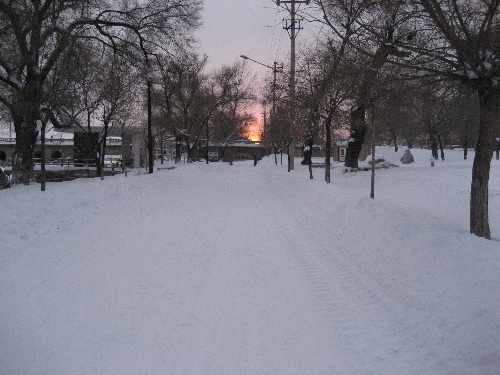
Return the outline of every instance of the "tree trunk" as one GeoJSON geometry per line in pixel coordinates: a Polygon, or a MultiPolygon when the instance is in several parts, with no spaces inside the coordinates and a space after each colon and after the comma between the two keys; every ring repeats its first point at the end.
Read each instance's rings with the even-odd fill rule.
{"type": "Polygon", "coordinates": [[[370,198],[373,199],[375,198],[375,163],[375,144],[372,140],[371,148],[371,152],[372,156],[371,161],[372,161],[371,170],[371,181],[370,198]]]}
{"type": "Polygon", "coordinates": [[[180,135],[176,135],[175,154],[175,162],[176,164],[180,162],[181,160],[181,152],[182,138],[180,135]]]}
{"type": "Polygon", "coordinates": [[[444,148],[441,136],[439,133],[437,136],[441,158],[442,162],[443,161],[445,160],[444,149],[444,148]]]}
{"type": "Polygon", "coordinates": [[[101,180],[105,179],[104,178],[104,172],[105,162],[106,150],[107,142],[106,144],[107,134],[107,125],[105,125],[104,135],[101,141],[101,155],[100,159],[101,171],[101,180]]]}
{"type": "Polygon", "coordinates": [[[41,132],[41,140],[40,144],[41,152],[41,167],[40,178],[41,190],[43,193],[46,189],[46,158],[45,154],[46,150],[45,138],[45,134],[47,122],[46,120],[42,121],[41,132]]]}
{"type": "Polygon", "coordinates": [[[367,131],[366,122],[365,120],[366,108],[364,104],[359,104],[351,110],[351,128],[350,137],[346,151],[345,164],[346,167],[354,168],[358,168],[358,163],[359,157],[365,138],[367,131]]]}
{"type": "Polygon", "coordinates": [[[314,141],[311,132],[308,132],[306,138],[304,152],[304,159],[302,163],[303,164],[307,164],[308,166],[309,171],[310,179],[313,179],[312,164],[312,154],[314,141]]]}
{"type": "Polygon", "coordinates": [[[464,139],[462,143],[464,156],[464,160],[467,160],[467,156],[469,144],[469,139],[468,137],[464,139]]]}
{"type": "Polygon", "coordinates": [[[185,139],[186,143],[187,151],[187,161],[188,163],[192,163],[194,160],[194,150],[196,146],[197,148],[197,141],[192,145],[190,145],[189,139],[185,139]]]}
{"type": "Polygon", "coordinates": [[[163,139],[163,135],[160,136],[160,141],[161,157],[161,164],[164,164],[164,148],[163,139]]]}
{"type": "Polygon", "coordinates": [[[307,145],[305,145],[303,151],[303,160],[301,161],[301,165],[309,165],[309,164],[311,160],[311,156],[310,151],[307,145]]]}
{"type": "Polygon", "coordinates": [[[220,149],[220,153],[219,160],[224,160],[225,154],[225,146],[220,146],[219,151],[220,149]]]}
{"type": "Polygon", "coordinates": [[[310,165],[312,161],[312,154],[313,140],[312,136],[310,132],[308,132],[306,136],[305,145],[304,143],[303,159],[301,163],[303,165],[310,165]]]}
{"type": "Polygon", "coordinates": [[[433,129],[431,129],[430,132],[430,144],[432,155],[432,157],[436,160],[439,158],[438,153],[438,146],[435,134],[433,129]]]}
{"type": "Polygon", "coordinates": [[[13,154],[12,163],[14,182],[29,184],[33,167],[33,155],[38,135],[37,126],[38,113],[37,109],[38,107],[36,91],[33,87],[26,87],[25,91],[21,93],[18,101],[15,105],[15,109],[13,114],[14,124],[16,135],[16,148],[13,154]]]}
{"type": "Polygon", "coordinates": [[[413,148],[413,140],[407,137],[406,139],[408,148],[411,149],[413,148]]]}
{"type": "Polygon", "coordinates": [[[34,126],[20,126],[16,128],[16,149],[14,152],[12,160],[12,166],[16,182],[20,183],[29,184],[32,168],[33,170],[33,155],[38,133],[34,126]]]}
{"type": "Polygon", "coordinates": [[[332,120],[331,115],[326,119],[325,119],[326,141],[326,145],[325,166],[325,182],[330,184],[331,180],[331,124],[332,120]]]}
{"type": "Polygon", "coordinates": [[[485,90],[479,90],[480,110],[480,127],[476,146],[472,172],[470,208],[470,232],[480,237],[491,238],[489,225],[488,204],[488,189],[491,159],[492,159],[494,148],[494,136],[498,135],[500,99],[500,93],[496,92],[492,93],[485,90]]]}
{"type": "Polygon", "coordinates": [[[376,84],[377,77],[380,70],[387,61],[389,55],[399,53],[393,43],[383,43],[377,50],[369,67],[365,72],[362,80],[355,105],[351,111],[351,133],[347,148],[345,162],[345,167],[358,168],[358,162],[367,131],[367,127],[365,121],[366,110],[371,100],[371,93],[373,88],[376,84]]]}
{"type": "Polygon", "coordinates": [[[371,168],[371,183],[370,198],[373,199],[375,198],[375,158],[375,152],[376,148],[375,143],[375,124],[374,120],[375,116],[375,109],[376,108],[372,107],[371,126],[371,159],[372,163],[371,168]]]}
{"type": "Polygon", "coordinates": [[[287,149],[287,153],[288,167],[288,172],[292,171],[291,170],[291,151],[290,149],[291,145],[291,141],[289,141],[286,145],[287,149]]]}
{"type": "Polygon", "coordinates": [[[95,146],[95,155],[96,173],[96,177],[101,177],[102,175],[102,171],[101,158],[102,148],[101,141],[98,140],[97,144],[95,146]]]}
{"type": "Polygon", "coordinates": [[[394,149],[396,153],[398,150],[397,139],[397,135],[394,131],[393,135],[394,145],[394,149]]]}

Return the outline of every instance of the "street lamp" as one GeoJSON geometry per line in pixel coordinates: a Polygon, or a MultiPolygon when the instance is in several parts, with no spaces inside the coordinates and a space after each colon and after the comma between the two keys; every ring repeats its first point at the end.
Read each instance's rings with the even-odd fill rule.
{"type": "Polygon", "coordinates": [[[153,173],[154,167],[154,144],[152,132],[152,103],[151,86],[152,84],[150,75],[148,73],[147,80],[147,117],[148,139],[148,159],[149,174],[153,173]]]}

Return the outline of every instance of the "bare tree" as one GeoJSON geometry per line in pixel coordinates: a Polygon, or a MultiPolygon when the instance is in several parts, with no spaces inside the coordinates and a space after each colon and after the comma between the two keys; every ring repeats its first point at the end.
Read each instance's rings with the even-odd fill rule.
{"type": "Polygon", "coordinates": [[[268,77],[262,90],[264,99],[268,103],[272,103],[271,112],[270,111],[271,117],[269,125],[266,131],[267,141],[271,144],[274,152],[276,166],[278,163],[276,154],[281,153],[281,165],[282,163],[282,155],[285,144],[285,130],[288,126],[287,117],[286,119],[287,110],[285,109],[288,93],[288,81],[287,77],[283,72],[283,67],[277,68],[277,62],[273,71],[268,77]]]}
{"type": "Polygon", "coordinates": [[[126,60],[116,55],[107,57],[111,60],[108,63],[109,69],[106,73],[103,78],[100,105],[98,109],[100,122],[102,125],[102,130],[100,134],[97,146],[99,150],[99,164],[98,171],[101,177],[104,178],[103,169],[105,161],[107,140],[109,132],[115,123],[120,124],[124,123],[130,115],[130,111],[133,107],[129,104],[133,101],[134,95],[134,75],[130,74],[132,70],[126,60]]]}
{"type": "Polygon", "coordinates": [[[304,59],[304,66],[299,76],[299,81],[305,91],[303,97],[309,99],[304,101],[308,112],[315,116],[309,120],[312,125],[319,116],[324,123],[323,127],[324,131],[317,132],[325,142],[326,155],[325,156],[325,181],[330,184],[331,180],[330,175],[331,164],[332,124],[342,105],[348,100],[352,93],[353,80],[351,75],[345,73],[349,69],[348,53],[347,49],[349,35],[345,34],[339,43],[329,38],[325,44],[320,44],[312,50],[308,52],[304,59]]]}
{"type": "MultiPolygon", "coordinates": [[[[459,82],[476,93],[480,104],[480,121],[472,176],[470,210],[470,232],[478,236],[490,238],[488,207],[488,190],[490,166],[496,138],[500,132],[500,34],[500,17],[499,12],[500,0],[385,0],[380,2],[359,0],[343,1],[339,0],[327,1],[314,1],[328,10],[342,8],[347,15],[350,10],[345,4],[356,4],[356,9],[364,9],[363,15],[356,20],[355,38],[351,38],[351,46],[368,59],[366,75],[362,79],[351,126],[354,146],[359,146],[365,133],[364,119],[370,88],[369,84],[386,64],[396,65],[409,69],[409,75],[419,79],[425,76],[459,82]]],[[[349,161],[354,158],[355,154],[348,154],[349,161]]],[[[336,25],[337,29],[343,26],[336,25]]]]}
{"type": "Polygon", "coordinates": [[[2,49],[0,60],[0,101],[11,111],[16,131],[16,150],[14,154],[13,168],[24,182],[28,182],[32,164],[33,149],[38,135],[37,125],[40,115],[40,105],[43,101],[42,86],[64,52],[79,38],[98,40],[103,46],[115,48],[120,42],[126,47],[128,53],[142,51],[147,47],[158,48],[172,44],[182,37],[183,32],[197,25],[201,2],[197,0],[178,0],[123,2],[110,7],[104,2],[99,3],[89,0],[48,0],[44,1],[12,0],[0,0],[0,21],[2,49]]]}
{"type": "Polygon", "coordinates": [[[454,125],[453,131],[458,138],[454,140],[455,144],[459,144],[463,148],[464,160],[467,160],[468,156],[468,149],[475,144],[479,127],[479,102],[477,96],[473,93],[462,90],[458,90],[452,100],[453,104],[453,111],[451,114],[451,121],[454,125]]]}
{"type": "Polygon", "coordinates": [[[447,80],[460,82],[471,91],[475,91],[479,100],[480,118],[472,176],[470,208],[470,232],[480,237],[491,238],[489,225],[488,204],[488,191],[490,166],[496,139],[500,134],[500,0],[465,1],[451,0],[413,0],[412,17],[406,26],[415,28],[412,32],[398,42],[399,47],[412,53],[410,58],[393,61],[447,80]]]}
{"type": "Polygon", "coordinates": [[[206,86],[206,83],[208,78],[203,71],[207,62],[207,55],[201,57],[192,52],[184,52],[175,58],[164,63],[161,72],[162,107],[169,115],[172,121],[172,132],[176,137],[176,162],[180,162],[181,152],[181,144],[184,140],[188,154],[188,160],[192,161],[195,156],[194,152],[198,145],[199,140],[203,133],[202,122],[213,100],[206,86]]]}
{"type": "Polygon", "coordinates": [[[392,55],[400,56],[402,53],[394,43],[396,29],[400,21],[401,5],[399,0],[392,1],[388,0],[377,2],[369,0],[349,0],[345,1],[337,0],[330,1],[322,0],[313,1],[321,10],[324,21],[332,32],[332,37],[337,38],[342,41],[348,40],[349,47],[358,54],[356,61],[358,66],[357,91],[353,98],[353,104],[351,110],[350,133],[345,163],[347,167],[357,168],[359,156],[369,127],[366,122],[366,111],[372,104],[373,86],[382,70],[392,55]]]}
{"type": "Polygon", "coordinates": [[[221,67],[212,74],[210,82],[212,94],[214,98],[225,99],[226,105],[218,107],[211,122],[211,133],[210,138],[219,144],[223,148],[232,135],[239,137],[244,137],[247,132],[249,127],[255,120],[250,110],[256,99],[254,94],[253,79],[248,73],[245,63],[234,63],[233,65],[221,67]]]}

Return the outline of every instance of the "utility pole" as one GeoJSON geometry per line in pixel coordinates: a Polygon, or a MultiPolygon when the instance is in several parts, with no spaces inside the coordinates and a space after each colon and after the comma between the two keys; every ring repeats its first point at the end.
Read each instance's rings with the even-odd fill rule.
{"type": "MultiPolygon", "coordinates": [[[[273,134],[276,134],[274,129],[276,125],[275,117],[276,111],[276,95],[277,73],[282,73],[283,71],[283,64],[282,64],[278,66],[278,63],[275,61],[272,68],[273,74],[272,100],[272,104],[270,120],[270,127],[273,128],[273,134]]],[[[282,130],[280,125],[280,129],[279,133],[280,141],[282,138],[282,130]]]]}
{"type": "MultiPolygon", "coordinates": [[[[274,124],[273,122],[275,117],[276,109],[276,89],[277,77],[277,73],[283,73],[283,64],[278,65],[278,62],[274,62],[273,66],[270,66],[260,62],[252,59],[245,55],[240,55],[240,57],[246,60],[249,60],[258,64],[266,67],[273,70],[273,76],[272,99],[272,106],[270,118],[270,124],[271,128],[272,128],[274,124]]],[[[280,139],[282,135],[280,129],[280,139]]]]}
{"type": "Polygon", "coordinates": [[[288,20],[283,28],[288,31],[291,41],[291,58],[289,82],[290,94],[290,113],[289,138],[288,154],[289,164],[289,171],[294,170],[294,162],[295,152],[293,140],[293,131],[296,119],[295,110],[295,100],[296,92],[295,94],[296,54],[296,46],[295,42],[298,31],[302,29],[301,24],[301,19],[296,17],[296,5],[304,3],[307,5],[310,3],[310,0],[288,0],[284,1],[280,0],[276,0],[276,4],[279,6],[282,4],[290,4],[290,8],[289,10],[291,18],[288,20]]]}
{"type": "Polygon", "coordinates": [[[272,66],[273,73],[273,77],[272,98],[272,105],[271,122],[273,118],[274,118],[276,109],[276,88],[277,74],[278,72],[282,73],[283,71],[283,65],[282,63],[279,67],[277,64],[278,64],[275,60],[273,68],[272,66]]]}

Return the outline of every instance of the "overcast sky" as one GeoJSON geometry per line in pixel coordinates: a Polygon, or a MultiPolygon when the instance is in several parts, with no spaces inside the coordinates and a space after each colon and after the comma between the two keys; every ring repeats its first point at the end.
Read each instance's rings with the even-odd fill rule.
{"type": "MultiPolygon", "coordinates": [[[[289,64],[290,42],[289,34],[283,28],[285,19],[289,19],[291,15],[282,8],[277,6],[275,0],[205,0],[202,15],[203,26],[196,32],[196,36],[199,41],[199,52],[208,55],[207,73],[224,65],[230,65],[237,61],[243,61],[239,55],[245,55],[252,59],[269,66],[275,62],[289,64]]],[[[296,41],[297,51],[303,46],[314,44],[319,32],[318,28],[311,24],[302,21],[303,29],[299,31],[296,41]]],[[[263,80],[267,74],[272,73],[270,69],[248,60],[248,69],[257,76],[257,85],[262,86],[263,80]]],[[[256,106],[254,112],[259,122],[262,122],[260,106],[256,106]]],[[[306,5],[301,5],[299,10],[305,10],[306,5]]],[[[255,130],[250,133],[259,133],[260,131],[255,130]]]]}
{"type": "MultiPolygon", "coordinates": [[[[231,65],[236,61],[241,60],[240,55],[245,55],[264,64],[271,66],[274,61],[287,62],[289,58],[290,40],[287,31],[283,29],[284,24],[283,19],[290,17],[287,13],[277,6],[274,0],[206,0],[202,14],[203,26],[195,33],[200,42],[200,52],[208,55],[209,59],[208,69],[212,70],[224,65],[231,65]]],[[[297,48],[313,42],[318,31],[314,26],[303,22],[304,29],[299,32],[297,40],[297,48]]],[[[249,69],[258,74],[259,79],[263,78],[269,69],[252,62],[248,62],[249,69]]]]}

